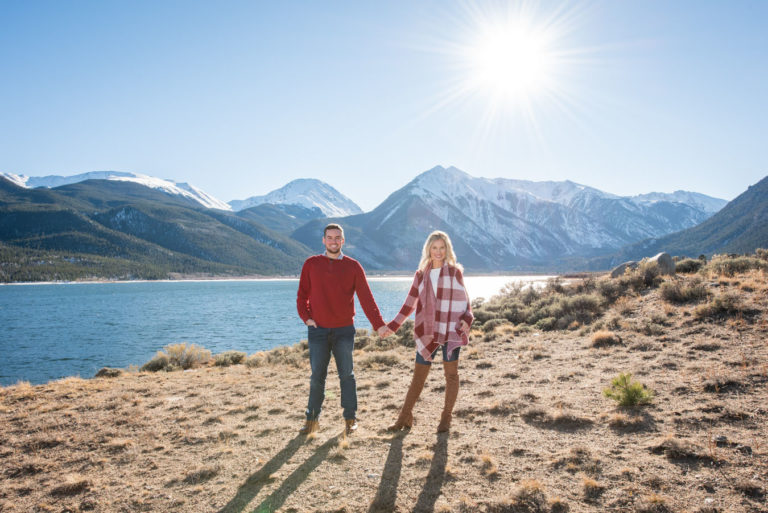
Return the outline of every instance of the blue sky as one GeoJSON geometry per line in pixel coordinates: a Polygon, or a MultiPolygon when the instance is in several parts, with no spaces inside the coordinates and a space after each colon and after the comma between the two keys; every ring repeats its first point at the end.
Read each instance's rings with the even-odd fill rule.
{"type": "Polygon", "coordinates": [[[389,1],[385,2],[0,1],[0,171],[37,176],[103,170],[133,171],[190,183],[225,201],[269,192],[295,178],[310,177],[325,180],[369,211],[421,172],[438,165],[454,165],[474,176],[543,180],[570,180],[622,195],[686,189],[730,200],[768,174],[768,30],[768,1],[677,1],[643,0],[576,2],[389,1]],[[507,98],[497,84],[476,84],[477,54],[467,52],[492,27],[515,22],[519,17],[535,30],[546,29],[549,67],[545,85],[531,85],[525,94],[507,98]]]}

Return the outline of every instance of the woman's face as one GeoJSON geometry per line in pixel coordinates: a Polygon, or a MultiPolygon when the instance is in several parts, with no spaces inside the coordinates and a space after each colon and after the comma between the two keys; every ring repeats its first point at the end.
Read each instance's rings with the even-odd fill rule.
{"type": "Polygon", "coordinates": [[[432,261],[434,267],[441,267],[446,257],[446,247],[445,242],[441,239],[437,239],[430,245],[430,257],[432,261]]]}

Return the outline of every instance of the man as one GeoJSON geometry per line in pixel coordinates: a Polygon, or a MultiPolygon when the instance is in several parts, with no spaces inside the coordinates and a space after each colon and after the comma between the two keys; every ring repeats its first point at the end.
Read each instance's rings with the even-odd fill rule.
{"type": "Polygon", "coordinates": [[[318,419],[325,396],[325,383],[331,354],[333,354],[340,380],[341,398],[346,433],[350,434],[357,429],[356,413],[357,407],[356,383],[353,371],[353,352],[355,329],[353,324],[355,292],[370,323],[380,336],[387,336],[393,333],[385,324],[372,295],[362,266],[355,260],[341,253],[345,241],[342,227],[337,224],[330,224],[325,227],[322,241],[325,248],[325,253],[308,258],[303,265],[297,296],[297,309],[300,317],[308,327],[308,340],[311,371],[310,389],[305,426],[299,431],[306,435],[319,429],[318,419]]]}

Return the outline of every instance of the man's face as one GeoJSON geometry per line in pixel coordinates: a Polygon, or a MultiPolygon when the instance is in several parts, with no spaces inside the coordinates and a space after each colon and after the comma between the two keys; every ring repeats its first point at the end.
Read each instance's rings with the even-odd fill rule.
{"type": "Polygon", "coordinates": [[[338,255],[341,250],[344,243],[344,239],[340,230],[336,229],[328,229],[323,238],[323,243],[329,255],[338,255]]]}

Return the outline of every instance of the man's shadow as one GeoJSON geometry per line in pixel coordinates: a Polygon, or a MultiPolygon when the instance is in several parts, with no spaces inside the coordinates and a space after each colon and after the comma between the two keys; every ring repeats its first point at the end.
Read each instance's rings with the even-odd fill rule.
{"type": "Polygon", "coordinates": [[[317,448],[313,454],[284,480],[281,486],[261,502],[257,507],[253,509],[253,513],[260,513],[273,512],[280,508],[288,497],[305,481],[311,472],[327,459],[329,451],[338,445],[340,435],[336,435],[317,448]]]}
{"type": "MultiPolygon", "coordinates": [[[[269,481],[270,476],[274,473],[292,457],[305,442],[307,436],[299,435],[294,438],[277,454],[244,482],[233,499],[218,512],[221,513],[241,513],[269,481]]],[[[318,447],[312,456],[286,478],[282,485],[253,510],[258,512],[275,510],[281,506],[287,498],[327,456],[330,449],[338,444],[339,434],[318,447]]]]}
{"type": "MultiPolygon", "coordinates": [[[[395,511],[398,484],[402,467],[402,457],[403,435],[398,435],[392,439],[389,452],[382,475],[381,481],[374,499],[367,513],[379,513],[395,511]]],[[[425,484],[414,507],[413,512],[429,512],[434,511],[435,504],[440,494],[445,477],[448,455],[448,433],[439,433],[434,448],[434,454],[425,484]]]]}

